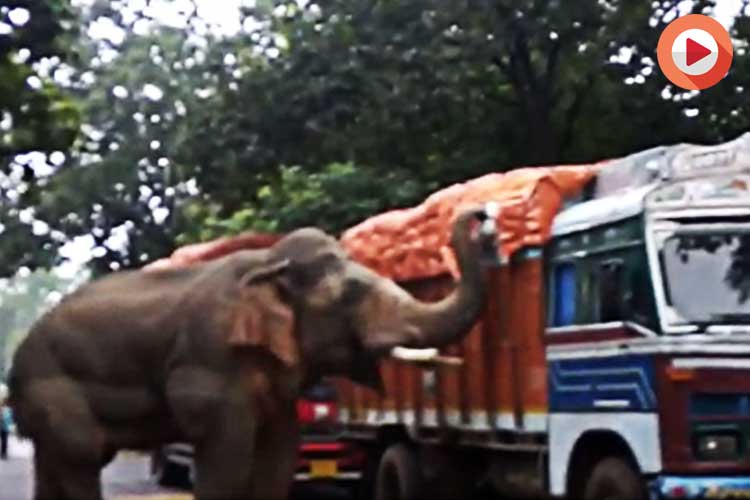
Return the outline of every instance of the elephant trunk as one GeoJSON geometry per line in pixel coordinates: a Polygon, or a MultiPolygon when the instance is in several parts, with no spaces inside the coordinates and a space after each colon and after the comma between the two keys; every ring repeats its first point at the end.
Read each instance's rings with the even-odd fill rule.
{"type": "Polygon", "coordinates": [[[413,300],[405,309],[403,319],[409,326],[410,340],[402,345],[413,348],[440,347],[453,343],[465,335],[476,321],[483,307],[486,290],[486,280],[482,271],[481,260],[482,247],[489,235],[483,234],[474,240],[471,236],[471,225],[482,213],[471,211],[460,214],[453,227],[451,242],[456,255],[461,275],[461,279],[452,293],[440,301],[429,303],[413,300]]]}

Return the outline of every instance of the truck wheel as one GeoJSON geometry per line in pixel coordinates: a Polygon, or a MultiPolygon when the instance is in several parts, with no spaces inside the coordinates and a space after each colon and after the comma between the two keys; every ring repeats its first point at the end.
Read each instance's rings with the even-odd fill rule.
{"type": "Polygon", "coordinates": [[[382,450],[373,446],[366,448],[366,458],[362,467],[360,480],[356,481],[351,487],[351,494],[350,496],[352,500],[374,500],[375,481],[376,481],[380,459],[382,455],[382,450]]]}
{"type": "Polygon", "coordinates": [[[386,450],[381,459],[375,483],[375,500],[418,500],[422,491],[421,476],[418,460],[414,451],[402,443],[391,446],[386,450]]]}
{"type": "Polygon", "coordinates": [[[615,457],[607,457],[596,464],[586,483],[584,493],[584,500],[646,500],[645,489],[641,478],[635,469],[623,459],[615,457]]]}

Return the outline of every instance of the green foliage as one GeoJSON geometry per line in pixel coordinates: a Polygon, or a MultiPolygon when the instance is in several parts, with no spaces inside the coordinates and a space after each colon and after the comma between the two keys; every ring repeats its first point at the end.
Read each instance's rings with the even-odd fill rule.
{"type": "Polygon", "coordinates": [[[67,55],[67,49],[76,33],[73,28],[74,15],[68,0],[5,0],[0,7],[0,22],[5,28],[0,33],[0,116],[6,126],[0,126],[0,171],[14,154],[35,150],[51,152],[66,149],[73,139],[78,127],[78,110],[51,80],[38,72],[32,65],[43,62],[52,67],[67,55]]]}
{"type": "MultiPolygon", "coordinates": [[[[419,0],[410,3],[364,0],[333,0],[300,8],[284,1],[266,2],[245,13],[257,20],[257,29],[233,41],[242,47],[264,45],[263,55],[277,48],[279,57],[270,57],[264,65],[249,57],[246,76],[234,78],[236,67],[225,68],[218,78],[236,82],[235,88],[218,92],[206,103],[210,110],[195,142],[201,143],[199,183],[216,200],[209,224],[219,229],[222,220],[235,227],[242,221],[277,220],[273,228],[286,228],[311,221],[323,227],[341,228],[340,221],[350,220],[318,209],[319,200],[331,197],[343,211],[363,217],[392,206],[416,203],[423,192],[490,171],[500,171],[524,165],[595,161],[666,143],[716,141],[736,131],[741,123],[725,124],[721,132],[684,112],[693,105],[683,92],[664,99],[662,92],[670,87],[655,66],[657,39],[668,20],[664,17],[677,3],[664,2],[655,10],[649,3],[584,0],[560,2],[451,2],[419,0]],[[332,186],[320,192],[288,182],[279,184],[292,191],[265,216],[260,215],[269,202],[258,197],[257,182],[280,164],[293,164],[307,172],[316,172],[325,164],[346,160],[364,170],[362,177],[379,179],[396,169],[421,188],[413,198],[404,197],[379,205],[371,202],[369,214],[332,186]],[[316,193],[303,204],[295,203],[299,194],[316,193]],[[302,205],[317,217],[295,216],[302,205]],[[221,130],[219,141],[209,140],[212,130],[221,130]],[[629,49],[631,57],[619,57],[622,47],[629,49]]],[[[711,9],[712,2],[694,2],[693,13],[711,9]]],[[[718,91],[706,100],[725,108],[718,91]]],[[[741,37],[742,16],[735,31],[741,37]]]]}
{"type": "Polygon", "coordinates": [[[185,183],[194,164],[185,165],[178,158],[178,151],[190,156],[191,145],[184,143],[187,130],[193,123],[185,117],[195,99],[195,86],[201,79],[200,69],[186,70],[180,65],[192,52],[185,33],[164,28],[159,33],[127,37],[112,62],[91,67],[98,54],[95,42],[83,43],[81,52],[92,60],[74,76],[78,80],[89,80],[93,83],[79,86],[77,93],[85,119],[81,136],[72,149],[66,165],[47,183],[29,192],[25,198],[34,204],[38,216],[66,235],[92,234],[96,251],[91,264],[97,273],[136,266],[173,249],[177,219],[165,217],[174,209],[177,198],[185,194],[185,183]],[[117,231],[127,234],[127,242],[114,243],[110,237],[117,231]]]}
{"type": "Polygon", "coordinates": [[[318,172],[310,173],[298,166],[281,168],[279,177],[272,183],[261,187],[256,194],[257,202],[251,207],[241,209],[223,219],[219,205],[194,202],[185,209],[185,215],[192,222],[185,225],[194,229],[181,233],[178,244],[207,240],[230,234],[236,234],[250,229],[263,232],[286,232],[300,227],[316,226],[335,234],[371,215],[394,207],[412,204],[426,195],[428,187],[413,180],[405,172],[393,171],[381,175],[371,169],[359,168],[350,163],[332,163],[318,172]]]}
{"type": "Polygon", "coordinates": [[[35,171],[29,163],[20,159],[15,155],[36,151],[48,153],[68,149],[76,134],[79,126],[77,105],[52,80],[50,75],[61,69],[69,54],[68,49],[75,34],[75,17],[68,0],[6,0],[0,4],[0,276],[13,275],[20,266],[46,265],[54,260],[56,253],[45,237],[33,233],[31,225],[18,220],[25,204],[18,199],[35,177],[35,171]]]}

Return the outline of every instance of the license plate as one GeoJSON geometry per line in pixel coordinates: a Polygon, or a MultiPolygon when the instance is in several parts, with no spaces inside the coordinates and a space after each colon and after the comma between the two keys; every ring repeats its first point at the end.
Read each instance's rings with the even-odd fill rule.
{"type": "Polygon", "coordinates": [[[335,477],[337,473],[337,465],[336,461],[332,460],[314,460],[310,462],[310,475],[312,478],[335,477]]]}

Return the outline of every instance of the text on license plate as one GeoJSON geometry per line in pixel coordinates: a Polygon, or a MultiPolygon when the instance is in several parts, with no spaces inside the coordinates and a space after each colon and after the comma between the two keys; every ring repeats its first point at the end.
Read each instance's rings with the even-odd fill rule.
{"type": "Polygon", "coordinates": [[[310,476],[314,478],[327,477],[332,477],[336,476],[337,472],[337,464],[335,460],[312,460],[310,463],[310,476]]]}

